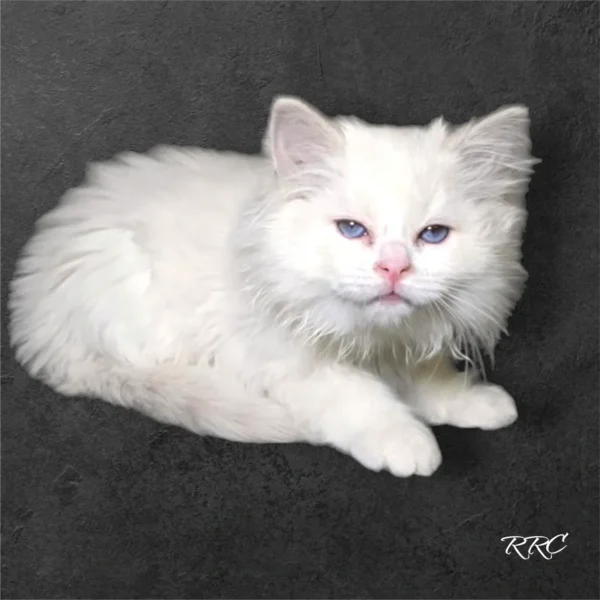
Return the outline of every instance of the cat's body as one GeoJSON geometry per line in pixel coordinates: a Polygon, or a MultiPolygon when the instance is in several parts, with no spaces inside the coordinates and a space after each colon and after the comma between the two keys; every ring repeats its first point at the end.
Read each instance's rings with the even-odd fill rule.
{"type": "Polygon", "coordinates": [[[387,468],[397,475],[431,474],[440,462],[439,448],[425,422],[488,428],[504,426],[517,417],[511,396],[495,386],[474,383],[454,370],[449,359],[467,344],[493,347],[524,282],[519,249],[525,213],[522,203],[531,166],[526,109],[512,108],[452,134],[439,120],[428,128],[376,128],[351,119],[328,120],[299,101],[283,98],[275,104],[265,142],[267,157],[161,147],[146,155],[127,154],[90,169],[85,184],[69,192],[57,208],[42,218],[19,263],[11,291],[11,336],[19,361],[35,376],[63,394],[99,397],[194,431],[240,441],[301,441],[333,445],[373,469],[387,468]],[[468,162],[480,166],[484,194],[467,196],[478,184],[468,179],[468,162]],[[499,139],[477,144],[477,127],[495,129],[499,139]],[[415,236],[435,222],[425,238],[446,233],[449,239],[429,244],[415,236]],[[500,147],[498,156],[485,165],[486,155],[500,147]]]}

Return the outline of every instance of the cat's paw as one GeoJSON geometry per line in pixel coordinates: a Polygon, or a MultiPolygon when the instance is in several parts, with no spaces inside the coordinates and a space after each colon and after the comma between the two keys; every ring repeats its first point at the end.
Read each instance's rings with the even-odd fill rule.
{"type": "Polygon", "coordinates": [[[386,469],[396,476],[401,477],[407,477],[413,475],[429,476],[435,472],[441,463],[441,453],[435,437],[430,429],[421,422],[405,415],[401,415],[361,431],[354,439],[350,445],[349,452],[355,459],[368,469],[375,471],[386,469]]]}
{"type": "Polygon", "coordinates": [[[500,386],[488,384],[475,384],[453,401],[448,402],[445,423],[451,425],[464,428],[478,428],[486,430],[491,430],[505,427],[513,423],[517,419],[518,414],[514,399],[500,386]]]}

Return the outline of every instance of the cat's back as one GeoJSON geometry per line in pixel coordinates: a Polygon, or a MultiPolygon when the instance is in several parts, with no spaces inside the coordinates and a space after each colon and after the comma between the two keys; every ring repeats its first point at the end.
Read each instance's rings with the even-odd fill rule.
{"type": "Polygon", "coordinates": [[[263,157],[195,148],[159,146],[144,154],[128,152],[117,155],[110,161],[90,164],[84,183],[66,194],[57,210],[65,209],[73,204],[89,206],[95,217],[104,214],[113,216],[116,224],[122,224],[124,219],[132,226],[141,225],[154,226],[161,220],[162,230],[167,223],[186,224],[192,226],[205,225],[208,217],[216,221],[229,219],[246,199],[258,193],[269,182],[270,167],[263,157]]]}
{"type": "Polygon", "coordinates": [[[19,359],[35,374],[62,359],[64,363],[87,360],[91,354],[117,356],[134,363],[155,362],[180,352],[185,342],[180,334],[201,311],[208,322],[224,292],[222,276],[226,268],[228,237],[244,202],[268,188],[271,176],[268,163],[260,157],[189,148],[158,147],[146,154],[124,153],[107,162],[90,165],[83,184],[67,192],[56,207],[40,219],[17,264],[10,295],[10,334],[19,359]]]}
{"type": "Polygon", "coordinates": [[[267,162],[261,157],[193,148],[159,146],[145,154],[129,152],[119,154],[109,161],[89,164],[83,183],[67,191],[56,206],[37,221],[35,231],[25,251],[42,240],[54,246],[71,246],[75,240],[92,238],[94,233],[125,232],[133,235],[140,246],[160,245],[170,236],[180,241],[189,236],[199,246],[220,241],[238,215],[245,201],[259,194],[268,187],[272,179],[267,162]],[[66,239],[56,234],[57,229],[77,237],[66,239]]]}

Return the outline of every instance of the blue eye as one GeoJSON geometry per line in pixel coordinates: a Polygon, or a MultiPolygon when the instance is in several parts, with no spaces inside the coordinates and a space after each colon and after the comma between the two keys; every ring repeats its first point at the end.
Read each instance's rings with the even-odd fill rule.
{"type": "Polygon", "coordinates": [[[418,237],[422,240],[427,243],[436,244],[440,243],[446,239],[450,231],[448,227],[440,225],[432,225],[427,227],[420,233],[418,237]]]}
{"type": "Polygon", "coordinates": [[[354,239],[362,237],[367,234],[367,230],[365,226],[358,222],[350,220],[337,220],[336,224],[341,234],[347,238],[354,239]]]}

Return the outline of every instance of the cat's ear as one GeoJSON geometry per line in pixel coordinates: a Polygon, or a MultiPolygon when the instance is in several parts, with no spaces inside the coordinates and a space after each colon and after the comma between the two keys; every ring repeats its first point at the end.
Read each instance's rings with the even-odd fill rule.
{"type": "Polygon", "coordinates": [[[314,168],[320,169],[327,166],[331,158],[339,153],[343,146],[343,138],[339,127],[316,109],[299,99],[288,96],[280,96],[275,99],[271,108],[269,122],[263,144],[264,149],[271,158],[276,172],[281,176],[293,175],[303,170],[314,168]]]}
{"type": "Polygon", "coordinates": [[[528,108],[522,105],[515,105],[502,108],[482,118],[474,120],[456,129],[452,136],[459,158],[461,172],[474,189],[478,187],[482,194],[510,199],[519,197],[518,193],[525,189],[535,165],[541,161],[531,156],[530,122],[528,108]]]}

